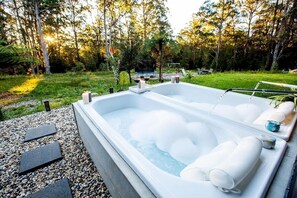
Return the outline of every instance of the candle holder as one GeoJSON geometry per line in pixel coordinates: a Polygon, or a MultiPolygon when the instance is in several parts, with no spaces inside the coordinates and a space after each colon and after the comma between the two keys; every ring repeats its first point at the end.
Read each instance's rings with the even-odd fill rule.
{"type": "Polygon", "coordinates": [[[46,111],[51,111],[51,110],[50,106],[49,101],[44,101],[44,106],[46,111]]]}
{"type": "Polygon", "coordinates": [[[270,120],[269,119],[266,123],[265,128],[266,126],[266,129],[272,132],[277,132],[281,129],[280,128],[281,123],[276,121],[270,120]]]}
{"type": "Polygon", "coordinates": [[[113,87],[112,86],[110,89],[109,87],[109,92],[110,94],[115,92],[114,91],[113,87]]]}

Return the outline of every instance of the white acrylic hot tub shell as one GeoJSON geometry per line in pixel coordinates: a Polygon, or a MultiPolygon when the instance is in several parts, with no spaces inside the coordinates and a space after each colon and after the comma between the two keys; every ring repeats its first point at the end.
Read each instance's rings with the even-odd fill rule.
{"type": "MultiPolygon", "coordinates": [[[[193,102],[202,103],[217,104],[220,97],[225,91],[223,90],[197,85],[186,83],[180,82],[182,83],[165,83],[154,85],[151,90],[151,94],[157,93],[156,97],[160,97],[165,96],[169,100],[173,100],[178,103],[183,105],[190,106],[195,109],[195,105],[190,104],[193,102]],[[178,99],[178,96],[183,97],[178,99]]],[[[295,113],[290,123],[286,125],[281,125],[280,131],[274,133],[267,130],[264,125],[259,125],[237,121],[233,120],[233,121],[238,122],[263,131],[267,133],[281,138],[288,141],[294,128],[297,118],[297,114],[295,113]]],[[[219,103],[220,104],[235,106],[240,104],[249,103],[250,99],[250,95],[241,94],[239,93],[229,92],[224,95],[219,103]]],[[[270,107],[271,100],[269,99],[257,97],[253,97],[250,103],[256,104],[263,111],[270,107]]],[[[197,109],[197,110],[201,111],[201,109],[197,109]]]]}
{"type": "MultiPolygon", "coordinates": [[[[93,133],[100,132],[130,167],[134,170],[136,174],[156,197],[245,197],[260,197],[264,196],[283,156],[286,148],[286,142],[277,138],[276,146],[274,150],[263,149],[256,171],[254,171],[250,179],[246,179],[239,187],[243,189],[243,192],[240,196],[236,194],[227,194],[220,191],[208,182],[191,182],[172,175],[158,168],[149,161],[131,145],[105,121],[100,114],[105,113],[119,109],[129,107],[136,107],[147,110],[152,109],[169,109],[175,112],[182,113],[190,119],[199,119],[204,118],[208,124],[212,124],[217,125],[234,135],[234,139],[250,135],[259,135],[261,132],[242,125],[227,121],[216,116],[206,117],[200,112],[192,111],[191,109],[171,103],[166,100],[163,100],[148,93],[140,94],[136,94],[129,92],[118,93],[94,98],[90,104],[84,104],[80,101],[74,104],[74,108],[76,108],[83,112],[82,118],[88,120],[99,130],[93,133]]],[[[230,137],[229,134],[225,137],[230,137]]]]}

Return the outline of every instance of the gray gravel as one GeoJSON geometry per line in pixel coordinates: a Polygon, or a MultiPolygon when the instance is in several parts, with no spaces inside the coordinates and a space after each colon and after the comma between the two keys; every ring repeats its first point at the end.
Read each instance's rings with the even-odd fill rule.
{"type": "Polygon", "coordinates": [[[37,191],[50,184],[65,177],[69,179],[73,197],[111,197],[97,170],[85,148],[80,137],[75,124],[73,112],[71,106],[67,106],[59,109],[55,109],[49,112],[42,112],[6,121],[0,122],[0,175],[1,179],[0,188],[0,197],[22,197],[37,191]],[[54,142],[57,141],[60,143],[63,157],[63,159],[47,166],[21,176],[18,175],[19,161],[23,152],[31,150],[40,146],[54,142]],[[49,123],[54,123],[57,129],[57,133],[53,135],[24,143],[26,129],[41,126],[49,123]]]}

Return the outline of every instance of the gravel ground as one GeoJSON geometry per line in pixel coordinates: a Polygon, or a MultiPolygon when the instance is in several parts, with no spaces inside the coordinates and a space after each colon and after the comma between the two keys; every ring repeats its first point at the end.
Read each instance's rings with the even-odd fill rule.
{"type": "Polygon", "coordinates": [[[65,177],[69,179],[73,197],[111,197],[103,181],[85,148],[77,130],[71,105],[59,109],[55,109],[49,112],[42,112],[6,121],[0,122],[0,175],[1,179],[0,188],[0,197],[22,197],[37,191],[52,183],[65,177]],[[25,152],[46,144],[52,143],[58,141],[61,147],[63,159],[47,166],[21,176],[18,175],[20,155],[25,152]],[[54,123],[57,129],[57,133],[53,135],[24,143],[26,129],[40,126],[50,123],[54,123]]]}

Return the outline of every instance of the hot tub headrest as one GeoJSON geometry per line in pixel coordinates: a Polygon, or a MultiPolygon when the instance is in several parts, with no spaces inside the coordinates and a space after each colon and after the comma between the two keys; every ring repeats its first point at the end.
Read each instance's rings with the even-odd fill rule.
{"type": "Polygon", "coordinates": [[[226,189],[231,190],[235,188],[250,172],[256,164],[260,156],[262,149],[262,145],[261,141],[257,138],[253,136],[243,138],[235,149],[226,159],[226,160],[216,167],[209,172],[209,178],[212,184],[216,186],[220,189],[226,189]]]}
{"type": "Polygon", "coordinates": [[[237,146],[237,145],[238,144],[233,141],[229,141],[222,143],[217,146],[209,153],[200,157],[181,171],[180,176],[183,178],[194,181],[200,180],[201,181],[207,181],[209,180],[208,175],[210,170],[211,170],[219,164],[226,159],[226,157],[230,155],[234,150],[237,146]]]}
{"type": "Polygon", "coordinates": [[[200,157],[194,162],[181,171],[180,176],[183,178],[188,179],[194,181],[203,181],[210,180],[211,183],[223,191],[240,192],[234,188],[249,174],[256,164],[260,156],[262,148],[262,144],[260,140],[254,136],[247,136],[249,137],[242,138],[238,145],[231,141],[226,142],[219,145],[215,148],[208,154],[200,157]]]}

